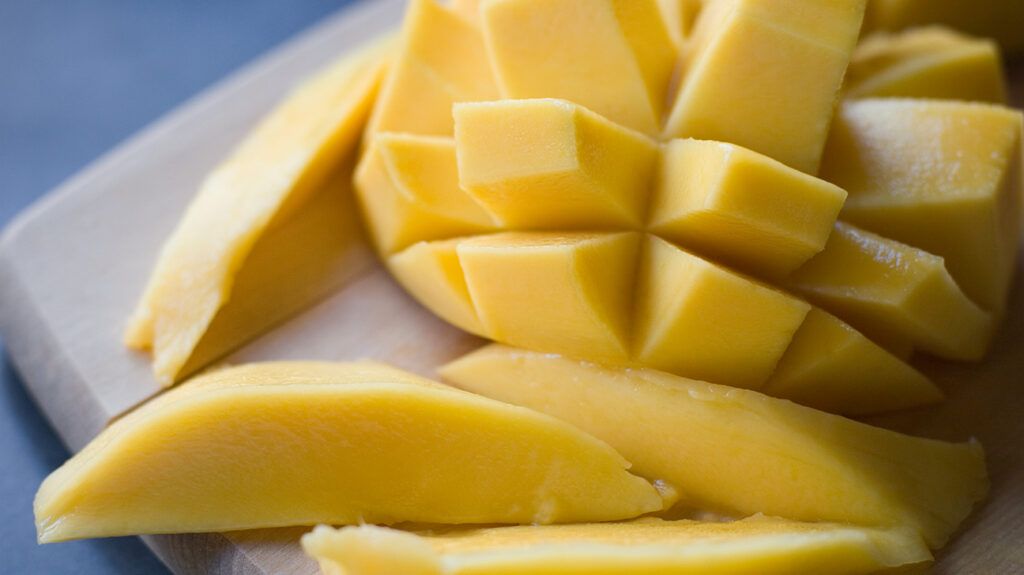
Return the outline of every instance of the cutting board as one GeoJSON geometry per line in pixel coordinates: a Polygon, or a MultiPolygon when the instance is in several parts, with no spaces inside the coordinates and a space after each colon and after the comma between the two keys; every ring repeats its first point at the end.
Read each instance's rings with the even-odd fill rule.
{"type": "MultiPolygon", "coordinates": [[[[0,242],[0,330],[16,367],[43,412],[70,449],[77,452],[110,421],[159,392],[146,356],[128,351],[121,344],[121,332],[165,238],[173,228],[203,177],[225,156],[255,122],[294,85],[327,62],[400,22],[404,0],[363,0],[196,98],[104,157],[26,211],[6,229],[0,242]]],[[[922,361],[920,366],[949,392],[949,400],[940,407],[872,419],[873,423],[925,436],[957,441],[976,436],[987,449],[994,491],[987,505],[973,516],[967,530],[941,556],[936,573],[1024,573],[1024,287],[1018,281],[1004,328],[989,359],[979,366],[922,361]]],[[[380,359],[429,376],[439,365],[476,347],[480,341],[440,322],[404,294],[377,263],[367,263],[339,289],[222,360],[225,364],[274,359],[380,359]]],[[[143,537],[146,544],[176,573],[316,573],[316,566],[301,553],[297,541],[305,528],[214,534],[143,537]]],[[[1024,66],[1014,72],[1017,103],[1024,88],[1024,66]]]]}

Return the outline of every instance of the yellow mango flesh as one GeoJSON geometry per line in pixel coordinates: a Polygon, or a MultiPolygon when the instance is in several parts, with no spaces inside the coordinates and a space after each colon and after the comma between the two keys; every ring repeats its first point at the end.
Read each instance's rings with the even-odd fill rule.
{"type": "Polygon", "coordinates": [[[663,238],[757,275],[773,277],[785,276],[822,250],[847,194],[835,185],[802,173],[767,157],[731,144],[697,140],[674,140],[664,146],[660,169],[650,208],[649,229],[663,238]]]}
{"type": "Polygon", "coordinates": [[[945,99],[1005,103],[1007,96],[1002,61],[998,47],[992,40],[971,38],[941,27],[927,27],[894,34],[881,33],[865,39],[855,50],[850,64],[844,89],[847,98],[896,97],[945,99]]]}
{"type": "Polygon", "coordinates": [[[1022,187],[1021,112],[997,106],[947,101],[884,99],[848,101],[841,108],[831,135],[821,175],[849,192],[841,218],[859,227],[924,250],[944,258],[947,269],[965,293],[983,308],[1000,314],[1005,306],[1020,236],[1022,187]]]}
{"type": "Polygon", "coordinates": [[[982,449],[976,442],[956,444],[912,437],[874,427],[750,391],[694,381],[651,370],[609,368],[555,356],[492,345],[445,366],[441,371],[446,381],[473,392],[554,415],[608,442],[632,462],[635,473],[663,480],[680,492],[684,504],[741,516],[759,513],[806,521],[830,521],[862,525],[907,527],[919,532],[931,548],[941,547],[986,493],[988,484],[982,449]]]}
{"type": "Polygon", "coordinates": [[[809,3],[803,0],[717,0],[709,5],[698,20],[691,39],[683,51],[683,79],[665,129],[666,135],[729,142],[760,152],[804,172],[816,173],[846,69],[859,32],[865,8],[865,0],[843,0],[809,3]]]}
{"type": "Polygon", "coordinates": [[[757,516],[740,521],[724,523],[643,519],[625,523],[504,527],[417,534],[372,526],[347,527],[338,530],[321,525],[301,539],[305,551],[319,562],[324,574],[367,575],[514,575],[558,573],[564,575],[619,575],[629,573],[655,573],[667,575],[730,575],[867,574],[898,567],[923,566],[931,561],[930,551],[915,535],[897,530],[882,530],[831,524],[810,524],[757,516]]]}
{"type": "Polygon", "coordinates": [[[942,400],[944,395],[929,379],[902,360],[830,314],[816,308],[810,311],[768,381],[760,391],[772,396],[786,398],[801,404],[833,413],[855,415],[877,413],[881,404],[895,410],[935,403],[942,400]]]}
{"type": "Polygon", "coordinates": [[[669,33],[676,45],[682,47],[690,35],[706,0],[657,0],[669,33]]]}
{"type": "Polygon", "coordinates": [[[1017,0],[977,0],[970,2],[959,0],[870,0],[865,25],[868,30],[896,30],[930,24],[941,24],[953,27],[974,35],[996,38],[1007,52],[1017,53],[1024,49],[1024,37],[1021,33],[1021,24],[1024,20],[1024,4],[1017,0]]]}
{"type": "Polygon", "coordinates": [[[521,229],[599,229],[611,226],[634,228],[642,226],[650,187],[658,156],[657,145],[643,135],[621,127],[582,107],[562,100],[543,99],[455,105],[454,111],[459,180],[464,189],[476,198],[505,226],[521,229]]]}
{"type": "Polygon", "coordinates": [[[388,259],[387,264],[394,277],[414,298],[441,318],[465,331],[479,335],[485,335],[487,331],[481,322],[470,296],[464,271],[460,262],[457,248],[462,239],[419,243],[388,259]]]}
{"type": "Polygon", "coordinates": [[[36,523],[40,542],[115,535],[217,531],[295,525],[414,521],[444,523],[534,523],[597,521],[629,518],[662,508],[663,500],[651,484],[626,472],[629,463],[603,443],[551,417],[455,390],[381,364],[270,363],[217,371],[171,391],[117,421],[43,482],[35,501],[36,523]]]}
{"type": "Polygon", "coordinates": [[[449,138],[383,133],[373,139],[355,174],[356,190],[377,249],[383,254],[391,254],[416,242],[493,231],[496,227],[492,217],[470,196],[460,188],[454,141],[449,138]]]}
{"type": "Polygon", "coordinates": [[[367,129],[369,138],[379,132],[397,132],[444,136],[452,136],[451,105],[457,102],[496,99],[498,94],[479,29],[466,19],[433,0],[410,0],[405,17],[402,32],[402,45],[382,88],[367,129]]]}
{"type": "MultiPolygon", "coordinates": [[[[217,315],[230,299],[247,296],[233,293],[234,281],[262,236],[285,225],[319,192],[355,149],[392,47],[389,39],[344,58],[308,82],[281,103],[239,147],[231,157],[208,177],[165,246],[126,330],[125,341],[130,347],[153,350],[154,375],[162,385],[170,385],[177,379],[217,315]]],[[[223,328],[251,338],[256,333],[242,327],[223,328]]],[[[302,245],[302,250],[336,250],[330,245],[302,245]]],[[[242,342],[219,342],[214,347],[231,347],[242,342]]],[[[280,276],[258,273],[272,281],[280,282],[280,276]]],[[[269,308],[263,317],[272,318],[269,308]]]]}
{"type": "Polygon", "coordinates": [[[992,315],[979,307],[964,294],[946,269],[943,259],[918,249],[859,229],[849,224],[838,223],[824,251],[791,275],[787,282],[790,288],[816,304],[833,312],[864,333],[875,336],[879,341],[907,341],[913,348],[944,358],[958,360],[978,360],[983,357],[992,338],[995,327],[992,315]]]}
{"type": "Polygon", "coordinates": [[[676,51],[655,0],[490,0],[481,6],[482,27],[502,96],[508,98],[561,98],[575,102],[627,127],[652,135],[659,131],[665,96],[676,59],[676,51]]]}

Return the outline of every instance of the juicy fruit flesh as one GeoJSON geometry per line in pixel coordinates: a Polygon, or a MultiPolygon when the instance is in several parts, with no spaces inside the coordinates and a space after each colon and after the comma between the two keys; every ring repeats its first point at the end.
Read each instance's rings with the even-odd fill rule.
{"type": "Polygon", "coordinates": [[[830,574],[865,574],[891,568],[929,563],[930,553],[918,538],[909,533],[826,524],[809,524],[759,517],[728,523],[708,523],[646,519],[626,523],[492,528],[418,534],[370,526],[350,527],[337,530],[322,526],[303,537],[302,544],[307,553],[319,561],[326,574],[335,568],[348,575],[421,574],[442,575],[550,573],[608,575],[630,573],[765,575],[830,574]]]}
{"type": "Polygon", "coordinates": [[[662,497],[649,483],[626,472],[628,463],[606,445],[561,422],[539,414],[458,391],[381,364],[276,363],[258,364],[215,372],[172,390],[118,421],[44,481],[36,497],[35,509],[40,542],[52,542],[78,538],[148,533],[180,533],[328,523],[423,521],[441,523],[538,523],[625,519],[663,508],[662,497]]]}
{"type": "Polygon", "coordinates": [[[983,453],[978,443],[953,444],[901,435],[749,391],[689,380],[657,371],[607,367],[493,344],[445,366],[441,371],[444,379],[460,388],[557,416],[608,442],[633,462],[637,474],[662,479],[680,491],[682,503],[741,516],[760,513],[807,521],[836,521],[865,525],[910,527],[918,531],[933,549],[942,546],[988,489],[983,453]]]}

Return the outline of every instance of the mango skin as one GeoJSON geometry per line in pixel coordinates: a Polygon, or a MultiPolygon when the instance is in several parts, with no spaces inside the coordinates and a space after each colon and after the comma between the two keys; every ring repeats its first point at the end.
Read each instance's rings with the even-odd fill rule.
{"type": "Polygon", "coordinates": [[[620,575],[639,572],[678,575],[795,575],[813,572],[820,575],[844,575],[867,574],[898,567],[925,567],[932,558],[924,543],[913,533],[829,524],[805,524],[757,515],[740,521],[720,523],[643,519],[624,523],[490,528],[419,533],[370,526],[348,527],[337,530],[322,525],[301,538],[304,551],[319,562],[324,574],[367,575],[500,575],[554,573],[570,575],[620,575]]]}
{"type": "Polygon", "coordinates": [[[40,542],[133,534],[207,532],[298,525],[417,521],[437,523],[546,523],[626,519],[663,508],[662,496],[647,482],[626,472],[628,463],[611,448],[568,425],[541,414],[468,394],[384,365],[368,362],[347,364],[288,362],[250,365],[218,371],[193,380],[153,400],[118,421],[42,482],[34,503],[40,542]]]}
{"type": "Polygon", "coordinates": [[[750,391],[699,382],[652,370],[611,367],[492,344],[442,367],[442,379],[460,388],[511,403],[537,409],[571,423],[608,442],[632,461],[639,475],[664,479],[680,491],[682,504],[739,517],[759,513],[805,521],[826,521],[878,526],[900,526],[917,530],[933,550],[942,546],[989,491],[982,447],[975,441],[956,444],[902,435],[750,391]]]}

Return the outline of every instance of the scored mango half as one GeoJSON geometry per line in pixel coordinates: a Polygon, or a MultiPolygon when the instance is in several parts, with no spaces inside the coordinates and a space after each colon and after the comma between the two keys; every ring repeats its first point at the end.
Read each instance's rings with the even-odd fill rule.
{"type": "Polygon", "coordinates": [[[926,567],[932,556],[917,535],[899,530],[883,530],[832,524],[810,524],[757,516],[738,521],[715,523],[680,520],[645,519],[624,523],[508,527],[416,533],[371,526],[346,527],[338,530],[321,525],[301,539],[304,550],[318,562],[324,575],[522,575],[556,573],[563,575],[624,575],[634,573],[655,573],[667,575],[849,575],[868,574],[900,568],[926,567]]]}
{"type": "Polygon", "coordinates": [[[941,547],[987,493],[988,483],[982,447],[976,442],[956,444],[902,435],[750,391],[695,381],[652,370],[617,368],[493,344],[442,367],[443,379],[462,389],[553,415],[603,439],[632,461],[636,474],[665,480],[680,490],[682,504],[740,517],[758,513],[805,521],[822,521],[917,530],[932,549],[941,547]]]}
{"type": "Polygon", "coordinates": [[[40,542],[132,534],[206,532],[294,525],[415,522],[444,523],[553,523],[626,519],[664,508],[663,496],[650,483],[627,472],[629,464],[607,445],[554,418],[447,387],[387,366],[369,362],[344,364],[295,362],[256,364],[214,372],[191,381],[155,399],[117,421],[44,481],[35,498],[35,518],[40,542]]]}

